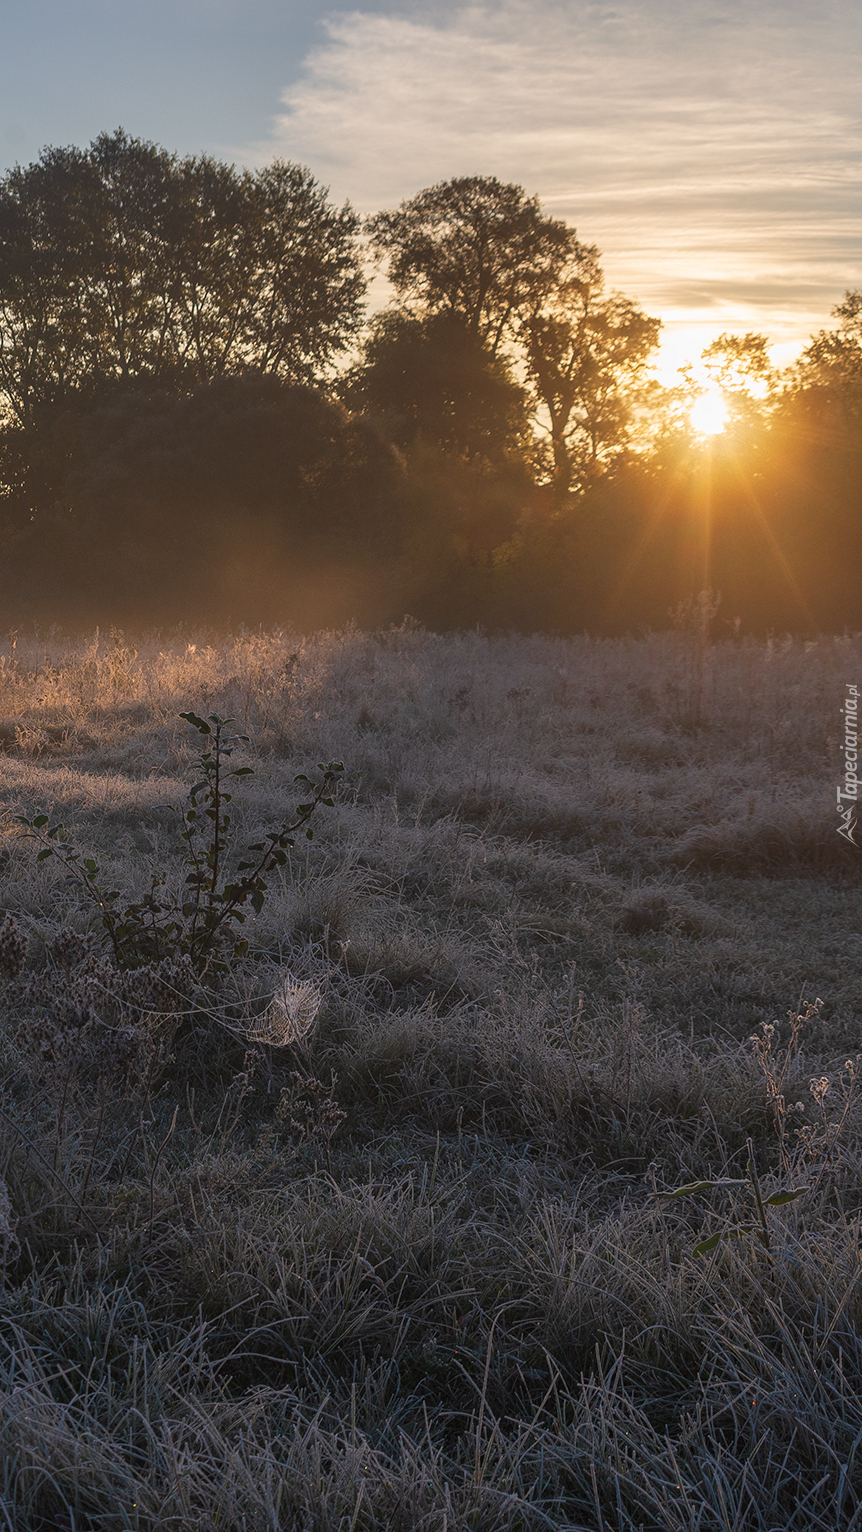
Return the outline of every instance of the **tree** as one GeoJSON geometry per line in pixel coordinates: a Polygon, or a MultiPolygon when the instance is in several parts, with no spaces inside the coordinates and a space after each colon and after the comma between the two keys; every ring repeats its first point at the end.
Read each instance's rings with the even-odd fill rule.
{"type": "Polygon", "coordinates": [[[847,291],[842,302],[833,308],[832,316],[840,321],[837,329],[819,332],[803,352],[792,374],[790,392],[796,413],[806,416],[816,429],[834,431],[843,436],[848,431],[857,433],[862,411],[862,289],[847,291]]]}
{"type": "Polygon", "coordinates": [[[720,334],[701,354],[701,359],[711,380],[731,397],[737,392],[756,397],[763,397],[775,386],[776,376],[768,355],[768,338],[762,334],[750,332],[740,336],[729,333],[720,334]]]}
{"type": "Polygon", "coordinates": [[[711,385],[723,395],[728,414],[728,425],[735,431],[737,442],[746,434],[751,442],[759,436],[775,403],[779,377],[770,361],[768,337],[755,331],[742,335],[722,333],[701,354],[701,360],[711,385]]]}
{"type": "Polygon", "coordinates": [[[257,373],[219,379],[181,395],[174,391],[120,392],[76,419],[77,430],[68,431],[64,478],[55,484],[55,496],[10,539],[3,560],[0,601],[11,622],[26,615],[78,625],[203,620],[220,627],[229,621],[281,621],[299,611],[339,622],[363,612],[344,603],[352,587],[382,588],[398,552],[403,516],[403,471],[396,454],[368,422],[353,419],[320,392],[257,373]]]}
{"type": "MultiPolygon", "coordinates": [[[[551,446],[551,473],[558,502],[605,467],[629,442],[633,392],[641,387],[646,362],[657,341],[660,325],[619,294],[605,295],[597,248],[579,243],[572,227],[543,215],[537,197],[527,197],[522,187],[487,177],[458,178],[426,189],[394,211],[381,212],[365,223],[373,255],[388,262],[387,272],[396,294],[395,312],[421,325],[440,317],[460,318],[468,335],[490,355],[524,370],[535,416],[548,432],[551,446]]],[[[458,390],[454,380],[448,389],[454,405],[458,390]]],[[[384,326],[378,333],[380,340],[393,333],[384,326]]]]}
{"type": "Polygon", "coordinates": [[[465,177],[435,184],[402,203],[398,210],[381,212],[365,222],[373,256],[388,261],[388,275],[401,306],[418,317],[447,311],[463,316],[470,333],[486,345],[495,356],[524,313],[554,278],[574,248],[575,234],[565,223],[542,216],[538,197],[527,197],[521,186],[502,183],[493,177],[465,177]]]}
{"type": "Polygon", "coordinates": [[[348,205],[337,211],[306,169],[278,161],[257,173],[243,172],[207,156],[183,159],[119,131],[98,137],[88,149],[48,149],[28,168],[17,167],[0,182],[0,390],[8,414],[25,425],[38,407],[74,392],[140,382],[188,388],[220,376],[253,370],[304,383],[312,383],[359,332],[364,286],[357,249],[358,220],[348,205]]]}
{"type": "Polygon", "coordinates": [[[359,332],[365,287],[355,246],[359,222],[348,206],[339,212],[327,204],[326,195],[305,168],[277,161],[252,176],[206,157],[181,163],[175,290],[179,298],[179,330],[183,359],[198,383],[249,368],[309,385],[321,376],[332,358],[347,347],[359,332]]]}
{"type": "Polygon", "coordinates": [[[573,487],[581,488],[605,468],[628,444],[634,394],[642,381],[649,356],[658,343],[660,321],[648,317],[628,299],[618,294],[606,295],[596,247],[574,244],[566,263],[543,291],[539,292],[529,313],[520,321],[519,334],[537,407],[543,412],[551,443],[555,500],[562,502],[573,487]]]}
{"type": "Polygon", "coordinates": [[[36,401],[44,402],[79,384],[85,371],[87,342],[84,313],[77,299],[82,273],[81,252],[88,242],[88,222],[85,209],[94,181],[79,150],[48,150],[28,174],[16,167],[0,185],[0,384],[6,409],[19,423],[27,422],[36,401]]]}
{"type": "Polygon", "coordinates": [[[527,392],[516,382],[502,358],[493,356],[484,342],[471,332],[461,314],[448,311],[421,318],[394,308],[377,316],[370,327],[361,362],[347,375],[340,393],[348,406],[377,418],[390,440],[405,450],[420,442],[474,463],[477,459],[494,466],[524,456],[530,434],[527,392]]]}

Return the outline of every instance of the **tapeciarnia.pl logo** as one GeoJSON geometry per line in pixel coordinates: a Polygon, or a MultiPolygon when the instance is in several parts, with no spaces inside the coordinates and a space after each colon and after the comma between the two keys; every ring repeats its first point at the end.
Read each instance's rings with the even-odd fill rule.
{"type": "Polygon", "coordinates": [[[856,809],[859,793],[859,779],[857,774],[858,756],[858,704],[859,694],[857,686],[847,683],[845,702],[841,710],[844,720],[844,737],[842,745],[844,764],[843,784],[839,784],[837,790],[837,812],[841,822],[837,827],[837,833],[853,844],[859,846],[854,833],[857,826],[856,809]]]}

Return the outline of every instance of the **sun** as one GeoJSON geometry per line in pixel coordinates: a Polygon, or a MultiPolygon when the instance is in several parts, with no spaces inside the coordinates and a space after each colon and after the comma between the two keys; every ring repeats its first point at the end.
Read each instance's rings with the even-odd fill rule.
{"type": "Polygon", "coordinates": [[[715,436],[723,431],[727,422],[727,407],[725,397],[720,389],[710,388],[700,396],[690,410],[689,418],[692,429],[700,436],[715,436]]]}

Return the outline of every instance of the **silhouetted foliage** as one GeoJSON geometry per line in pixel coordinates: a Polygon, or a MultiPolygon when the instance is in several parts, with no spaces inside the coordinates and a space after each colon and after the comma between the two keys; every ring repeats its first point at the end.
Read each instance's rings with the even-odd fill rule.
{"type": "Polygon", "coordinates": [[[0,181],[0,614],[12,621],[143,624],[180,620],[322,623],[400,619],[407,610],[431,625],[616,632],[668,625],[670,611],[707,587],[722,593],[721,621],[756,631],[862,628],[862,291],[848,292],[791,370],[775,374],[764,335],[719,335],[669,389],[648,374],[661,325],[621,294],[606,292],[599,254],[516,185],[477,175],[439,183],[365,222],[371,251],[386,267],[396,298],[362,333],[358,221],[348,206],[335,210],[307,170],[278,162],[253,174],[205,157],[183,159],[118,131],[83,149],[52,149],[0,181]],[[726,429],[708,439],[692,425],[692,405],[714,388],[727,406],[726,429]],[[332,364],[361,339],[340,376],[332,364]]]}
{"type": "Polygon", "coordinates": [[[531,436],[527,395],[503,360],[470,331],[463,316],[449,311],[421,319],[399,310],[388,310],[373,320],[360,364],[346,378],[342,396],[348,405],[379,420],[391,440],[404,449],[420,441],[469,460],[482,459],[493,465],[523,457],[529,449],[531,436]]]}
{"type": "Polygon", "coordinates": [[[240,171],[208,156],[181,158],[118,131],[98,137],[88,149],[49,148],[28,168],[16,167],[0,183],[0,393],[14,419],[27,424],[38,406],[112,381],[189,386],[250,368],[301,382],[312,382],[358,332],[365,286],[356,249],[357,220],[349,207],[334,209],[307,169],[278,161],[258,172],[240,171]]]}
{"type": "Polygon", "coordinates": [[[576,244],[574,233],[565,223],[542,216],[538,197],[528,197],[520,186],[502,183],[494,177],[459,177],[423,190],[396,210],[381,212],[366,222],[373,254],[388,261],[388,275],[401,306],[420,315],[449,311],[463,316],[471,333],[481,338],[495,355],[522,315],[536,302],[576,244]]]}
{"type": "Polygon", "coordinates": [[[819,332],[804,351],[791,373],[790,390],[793,402],[792,407],[800,420],[804,419],[821,438],[825,435],[837,438],[849,433],[857,437],[862,413],[862,289],[847,292],[843,301],[831,311],[840,322],[837,329],[819,332]]]}
{"type": "Polygon", "coordinates": [[[657,347],[661,322],[650,318],[620,294],[604,294],[604,280],[595,247],[578,246],[521,322],[519,334],[536,405],[545,412],[550,436],[555,497],[562,501],[572,488],[580,489],[608,468],[628,445],[632,412],[650,353],[657,347]]]}
{"type": "MultiPolygon", "coordinates": [[[[396,293],[396,306],[378,320],[366,345],[366,378],[371,402],[403,435],[420,431],[449,448],[465,449],[458,432],[464,436],[477,405],[476,366],[463,345],[440,349],[439,342],[456,335],[459,320],[465,335],[495,360],[505,354],[522,372],[533,415],[548,438],[550,471],[558,501],[603,470],[627,444],[632,395],[661,326],[620,295],[606,295],[596,247],[581,244],[570,227],[542,215],[537,198],[528,198],[522,188],[489,177],[455,178],[425,190],[395,211],[380,213],[366,223],[375,255],[388,259],[388,274],[396,293]],[[415,359],[410,356],[409,337],[414,337],[415,359]]],[[[484,362],[479,371],[490,382],[492,375],[484,362]]]]}
{"type": "Polygon", "coordinates": [[[183,398],[169,393],[123,394],[78,419],[78,437],[58,499],[14,536],[7,552],[2,593],[4,605],[22,599],[45,620],[148,622],[159,620],[285,620],[292,606],[306,615],[312,593],[329,605],[334,621],[349,615],[338,602],[339,582],[379,580],[381,561],[396,556],[401,532],[403,474],[394,453],[369,424],[348,416],[316,391],[262,376],[218,380],[183,398]]]}

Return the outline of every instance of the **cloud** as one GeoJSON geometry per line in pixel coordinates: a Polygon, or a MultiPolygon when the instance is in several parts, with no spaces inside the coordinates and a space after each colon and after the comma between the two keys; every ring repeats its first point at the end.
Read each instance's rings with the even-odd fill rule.
{"type": "Polygon", "coordinates": [[[270,142],[257,146],[257,159],[277,153],[307,163],[339,199],[349,197],[363,212],[394,205],[427,184],[461,174],[493,174],[539,193],[546,210],[575,224],[581,237],[601,247],[610,281],[674,325],[764,329],[784,341],[821,324],[846,287],[858,284],[860,123],[858,85],[862,32],[855,0],[831,0],[817,10],[790,0],[769,0],[755,8],[746,0],[618,0],[617,4],[505,0],[427,17],[357,11],[327,23],[328,41],[308,56],[303,77],[286,91],[270,142]]]}

